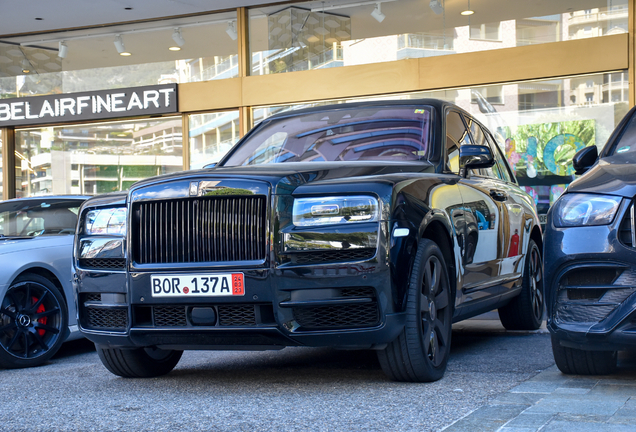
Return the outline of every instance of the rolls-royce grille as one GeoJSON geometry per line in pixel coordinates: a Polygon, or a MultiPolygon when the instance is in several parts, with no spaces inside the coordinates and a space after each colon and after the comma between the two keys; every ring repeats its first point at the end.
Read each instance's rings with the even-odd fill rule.
{"type": "Polygon", "coordinates": [[[264,196],[214,196],[139,203],[134,206],[133,221],[133,248],[135,261],[140,264],[161,263],[216,262],[254,260],[263,260],[266,254],[266,200],[264,196]]]}
{"type": "Polygon", "coordinates": [[[92,269],[122,270],[124,270],[126,263],[125,258],[87,258],[85,259],[80,259],[79,264],[81,268],[92,269]]]}

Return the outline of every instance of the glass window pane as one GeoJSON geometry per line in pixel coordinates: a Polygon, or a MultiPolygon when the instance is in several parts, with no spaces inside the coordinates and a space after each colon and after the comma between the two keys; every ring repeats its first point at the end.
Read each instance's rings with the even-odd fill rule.
{"type": "Polygon", "coordinates": [[[238,141],[240,132],[239,125],[239,110],[231,111],[189,115],[190,169],[198,169],[204,167],[205,165],[218,162],[231,148],[238,141]]]}
{"type": "Polygon", "coordinates": [[[166,20],[81,30],[4,38],[0,46],[0,98],[7,98],[111,89],[170,83],[184,83],[238,77],[238,45],[236,39],[236,11],[216,14],[176,18],[166,20]]]}
{"type": "Polygon", "coordinates": [[[501,105],[493,105],[483,98],[474,98],[475,90],[483,91],[483,87],[478,89],[464,88],[350,99],[337,101],[323,101],[309,104],[269,107],[260,107],[254,110],[254,119],[260,121],[272,113],[311,105],[385,99],[417,99],[431,97],[451,101],[463,108],[489,129],[520,184],[534,199],[540,214],[546,213],[549,207],[560,195],[568,184],[576,178],[571,162],[572,157],[577,150],[585,146],[596,145],[601,150],[613,130],[629,109],[628,91],[629,87],[627,70],[610,74],[599,74],[581,77],[576,76],[545,80],[500,84],[493,86],[501,88],[502,101],[501,105]],[[603,100],[599,97],[586,101],[584,94],[600,95],[604,89],[610,90],[617,95],[615,101],[603,100]],[[593,87],[587,87],[590,80],[593,87]]]}
{"type": "Polygon", "coordinates": [[[182,117],[167,117],[166,118],[50,127],[16,130],[16,161],[18,165],[16,184],[18,197],[45,195],[78,194],[92,195],[128,189],[135,182],[151,176],[183,170],[182,147],[182,117]]]}
{"type": "Polygon", "coordinates": [[[601,36],[628,32],[628,0],[592,0],[586,3],[589,13],[572,6],[574,2],[526,0],[521,8],[512,2],[498,1],[472,6],[476,13],[470,17],[459,14],[466,6],[465,2],[405,0],[376,3],[335,1],[326,3],[316,1],[257,7],[249,11],[249,34],[251,54],[251,75],[259,75],[383,62],[407,59],[472,52],[601,36]]]}

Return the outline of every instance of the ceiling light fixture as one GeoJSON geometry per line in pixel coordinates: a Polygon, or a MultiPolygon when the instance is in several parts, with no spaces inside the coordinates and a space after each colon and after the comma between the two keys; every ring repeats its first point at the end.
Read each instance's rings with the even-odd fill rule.
{"type": "Polygon", "coordinates": [[[177,45],[178,46],[171,46],[168,50],[174,51],[178,51],[182,48],[179,48],[185,44],[185,40],[183,38],[181,34],[181,29],[179,28],[175,28],[172,34],[172,38],[177,45]]]}
{"type": "Polygon", "coordinates": [[[376,19],[380,24],[386,17],[381,11],[381,3],[377,3],[375,9],[371,12],[371,16],[376,19]]]}
{"type": "Polygon", "coordinates": [[[237,40],[238,35],[234,25],[234,21],[229,21],[228,24],[226,31],[226,32],[231,39],[233,40],[237,40]]]}
{"type": "Polygon", "coordinates": [[[474,14],[475,13],[470,7],[470,0],[468,0],[468,5],[467,9],[461,12],[461,15],[465,16],[469,16],[474,14]]]}
{"type": "Polygon", "coordinates": [[[439,15],[443,13],[443,7],[439,0],[430,0],[429,6],[435,14],[439,15]]]}
{"type": "Polygon", "coordinates": [[[114,44],[118,52],[121,56],[130,56],[131,54],[132,53],[126,51],[124,43],[122,38],[120,34],[117,34],[115,38],[114,44]]]}
{"type": "Polygon", "coordinates": [[[65,42],[66,41],[60,41],[59,44],[58,53],[58,57],[62,59],[66,58],[67,54],[68,48],[65,42]]]}
{"type": "Polygon", "coordinates": [[[31,65],[29,61],[25,58],[26,59],[23,59],[21,63],[22,67],[22,72],[26,74],[30,73],[31,69],[31,65]]]}

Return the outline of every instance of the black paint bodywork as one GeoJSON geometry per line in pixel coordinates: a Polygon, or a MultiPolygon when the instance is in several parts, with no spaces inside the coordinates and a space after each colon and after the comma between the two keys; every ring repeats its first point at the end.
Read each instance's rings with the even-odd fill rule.
{"type": "MultiPolygon", "coordinates": [[[[446,162],[444,113],[451,109],[469,115],[453,105],[441,101],[426,100],[347,104],[347,108],[395,105],[433,107],[432,141],[434,145],[429,162],[415,161],[303,162],[224,167],[223,160],[214,168],[179,173],[148,179],[137,183],[126,193],[97,197],[87,202],[81,210],[79,231],[76,239],[75,282],[81,331],[91,340],[101,345],[123,347],[156,346],[167,349],[273,349],[296,345],[347,348],[382,348],[402,331],[405,321],[405,303],[408,280],[418,242],[424,237],[435,241],[442,250],[448,267],[454,299],[454,320],[458,321],[502,306],[519,293],[528,242],[531,238],[541,247],[541,230],[532,199],[514,183],[470,175],[466,178],[449,171],[446,162]],[[137,203],[190,198],[190,188],[193,183],[255,191],[267,197],[267,253],[261,261],[137,264],[133,258],[131,235],[139,235],[131,226],[131,214],[137,203]],[[239,301],[255,308],[256,325],[225,327],[218,324],[200,325],[199,308],[235,305],[237,298],[152,298],[150,282],[151,275],[233,271],[245,273],[246,294],[239,301]],[[86,236],[82,225],[88,210],[116,206],[128,207],[128,233],[119,255],[125,259],[125,267],[117,270],[91,269],[81,265],[85,243],[96,239],[86,236]],[[359,195],[376,197],[380,205],[380,221],[317,227],[294,226],[291,219],[293,202],[296,197],[359,195]],[[370,301],[362,296],[342,297],[344,292],[360,292],[371,291],[378,308],[378,321],[372,325],[309,329],[298,324],[295,308],[325,307],[324,311],[370,301]],[[335,240],[343,250],[373,249],[372,256],[346,261],[298,264],[296,257],[335,240]],[[89,307],[121,310],[128,318],[125,328],[97,330],[89,326],[83,313],[89,307]],[[187,318],[183,325],[161,328],[151,325],[155,318],[148,310],[156,306],[186,306],[187,318]],[[104,304],[105,293],[117,293],[118,303],[104,304]],[[102,293],[101,302],[88,301],[86,295],[102,293]],[[399,228],[408,228],[408,235],[398,237],[392,234],[399,228]],[[289,238],[306,245],[303,250],[297,250],[289,238]],[[476,216],[478,211],[490,217],[486,223],[476,216]]],[[[278,115],[264,121],[238,143],[238,148],[265,123],[301,113],[339,109],[332,105],[278,115]]]]}
{"type": "Polygon", "coordinates": [[[575,349],[616,351],[636,348],[636,282],[636,251],[632,236],[633,200],[636,195],[636,157],[634,152],[619,154],[614,152],[617,145],[631,145],[620,138],[633,120],[636,112],[633,108],[617,126],[597,160],[590,162],[590,155],[596,153],[588,148],[582,150],[575,156],[576,168],[586,172],[569,186],[561,198],[567,194],[584,193],[622,197],[618,211],[609,225],[558,228],[554,224],[556,202],[548,214],[544,243],[546,304],[548,316],[548,329],[561,345],[575,349]]]}

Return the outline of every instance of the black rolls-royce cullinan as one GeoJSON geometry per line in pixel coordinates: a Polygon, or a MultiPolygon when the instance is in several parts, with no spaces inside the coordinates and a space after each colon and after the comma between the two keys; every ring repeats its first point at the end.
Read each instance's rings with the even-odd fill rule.
{"type": "Polygon", "coordinates": [[[288,346],[328,346],[341,349],[377,349],[382,368],[393,380],[423,382],[442,378],[450,352],[452,323],[496,308],[507,329],[537,329],[543,314],[542,234],[533,201],[518,185],[492,134],[462,109],[443,101],[422,100],[367,102],[317,107],[275,115],[255,126],[215,167],[157,177],[134,184],[128,192],[94,197],[82,206],[75,245],[74,280],[81,332],[96,344],[100,359],[108,370],[123,377],[150,377],[170,372],[186,349],[278,349],[288,346]]]}

